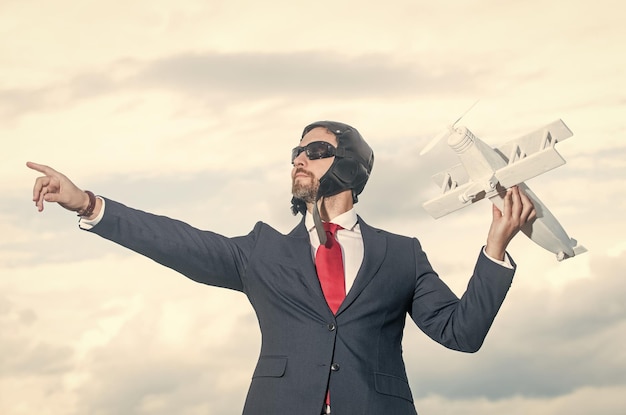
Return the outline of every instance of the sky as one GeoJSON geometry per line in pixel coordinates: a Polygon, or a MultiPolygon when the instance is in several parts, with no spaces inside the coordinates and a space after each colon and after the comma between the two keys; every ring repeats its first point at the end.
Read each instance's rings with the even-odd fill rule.
{"type": "Polygon", "coordinates": [[[168,216],[229,236],[246,235],[259,219],[286,233],[300,221],[290,213],[290,149],[295,146],[305,125],[325,118],[356,126],[377,154],[372,176],[355,208],[370,225],[419,239],[435,269],[458,295],[462,295],[491,222],[491,205],[485,201],[436,220],[425,213],[421,204],[439,193],[429,177],[457,162],[443,142],[423,157],[418,151],[477,100],[481,100],[460,122],[489,145],[497,146],[561,118],[575,135],[556,146],[567,164],[526,182],[565,227],[589,252],[561,262],[521,234],[508,246],[518,266],[513,285],[482,349],[476,354],[457,353],[434,343],[408,321],[403,346],[409,379],[419,415],[463,414],[623,414],[626,407],[626,284],[621,271],[626,267],[626,119],[626,31],[623,2],[604,0],[499,2],[494,0],[452,1],[393,0],[370,5],[352,0],[319,2],[218,0],[59,1],[1,0],[0,11],[0,414],[13,415],[240,414],[259,350],[260,333],[251,307],[243,294],[202,285],[78,228],[76,215],[52,204],[38,214],[30,198],[37,173],[24,167],[28,160],[53,166],[81,187],[139,209],[168,216]]]}

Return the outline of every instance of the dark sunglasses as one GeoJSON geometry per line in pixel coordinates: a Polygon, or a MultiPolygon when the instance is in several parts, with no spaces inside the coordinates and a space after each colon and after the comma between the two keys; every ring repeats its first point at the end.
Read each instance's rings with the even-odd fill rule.
{"type": "Polygon", "coordinates": [[[336,148],[331,144],[327,142],[321,141],[314,141],[303,147],[295,147],[292,151],[291,161],[293,165],[295,159],[300,153],[305,152],[308,159],[313,160],[331,157],[336,155],[336,148]]]}

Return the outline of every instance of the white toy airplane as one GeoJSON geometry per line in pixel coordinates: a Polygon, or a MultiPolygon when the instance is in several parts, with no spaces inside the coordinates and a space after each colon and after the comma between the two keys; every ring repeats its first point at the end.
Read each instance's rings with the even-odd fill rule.
{"type": "Polygon", "coordinates": [[[426,211],[436,219],[485,198],[490,199],[499,209],[503,210],[503,195],[507,188],[516,185],[533,201],[537,217],[522,228],[522,232],[540,246],[556,254],[557,260],[561,261],[587,251],[574,239],[569,237],[561,225],[548,209],[528,187],[524,181],[564,164],[565,161],[555,149],[555,144],[572,136],[572,132],[560,119],[540,129],[497,148],[492,148],[476,137],[466,127],[455,127],[456,122],[442,135],[438,136],[425,147],[420,154],[424,154],[440,140],[448,136],[448,144],[459,156],[462,163],[432,177],[442,190],[442,195],[422,204],[426,211]]]}

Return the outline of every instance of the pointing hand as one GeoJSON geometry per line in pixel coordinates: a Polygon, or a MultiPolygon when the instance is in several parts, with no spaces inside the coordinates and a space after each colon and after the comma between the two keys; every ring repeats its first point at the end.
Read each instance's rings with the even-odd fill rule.
{"type": "Polygon", "coordinates": [[[26,166],[43,174],[43,176],[37,178],[33,190],[33,200],[39,212],[43,211],[44,207],[44,201],[57,203],[66,209],[77,212],[85,209],[89,203],[89,197],[84,191],[79,188],[64,175],[48,166],[27,161],[26,166]]]}

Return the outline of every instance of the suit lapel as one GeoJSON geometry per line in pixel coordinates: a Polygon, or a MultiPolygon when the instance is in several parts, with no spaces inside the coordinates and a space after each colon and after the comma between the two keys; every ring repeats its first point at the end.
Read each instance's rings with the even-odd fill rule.
{"type": "Polygon", "coordinates": [[[337,314],[339,314],[351,304],[355,300],[376,274],[380,267],[385,257],[387,241],[380,231],[367,225],[359,216],[358,220],[364,244],[364,258],[353,285],[348,293],[346,298],[339,309],[337,314]]]}
{"type": "Polygon", "coordinates": [[[289,236],[293,238],[293,244],[290,249],[293,249],[295,258],[301,258],[297,262],[301,270],[300,274],[304,283],[315,296],[315,301],[320,303],[316,309],[321,310],[327,309],[329,313],[331,313],[321,288],[312,256],[310,238],[304,222],[304,217],[299,225],[290,232],[289,236]]]}

